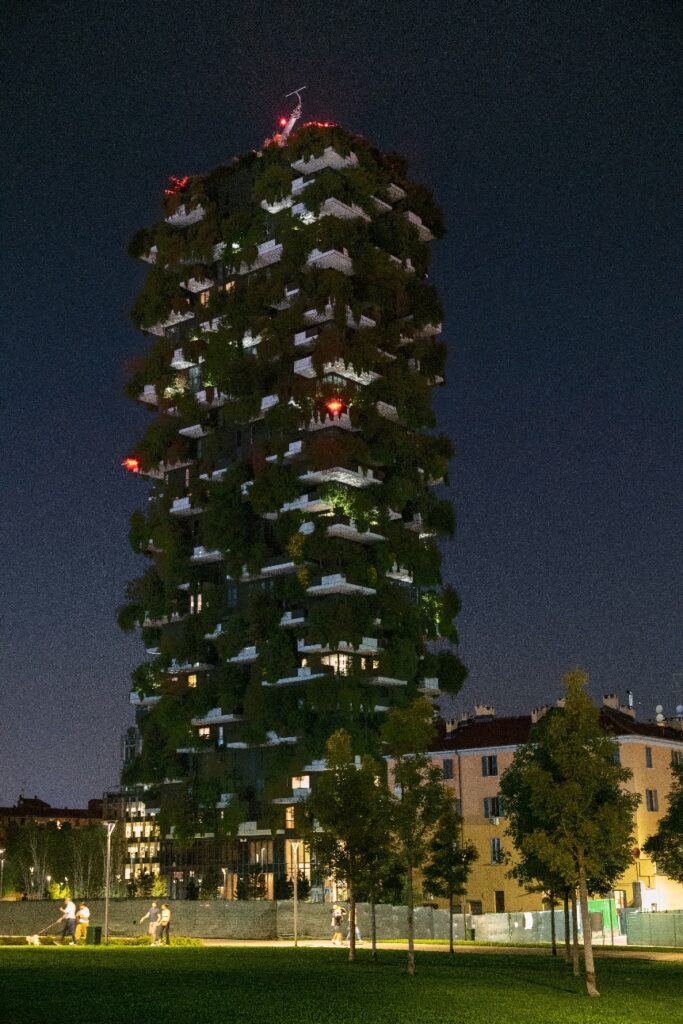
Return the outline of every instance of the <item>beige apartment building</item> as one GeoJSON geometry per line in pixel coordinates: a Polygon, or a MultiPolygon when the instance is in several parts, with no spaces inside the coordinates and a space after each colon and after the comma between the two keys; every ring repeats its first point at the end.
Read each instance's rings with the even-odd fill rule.
{"type": "MultiPolygon", "coordinates": [[[[467,909],[474,913],[531,911],[543,908],[543,894],[527,892],[508,876],[509,865],[504,863],[505,854],[512,852],[511,841],[505,834],[506,820],[499,792],[500,777],[511,763],[517,747],[528,740],[531,727],[548,709],[547,705],[525,716],[496,717],[494,708],[478,705],[473,716],[442,723],[439,739],[429,755],[434,763],[442,768],[447,785],[452,789],[463,817],[464,838],[476,846],[480,856],[472,868],[465,900],[467,909]]],[[[618,907],[664,910],[683,908],[683,887],[657,871],[657,865],[646,857],[642,848],[666,810],[671,783],[671,762],[683,759],[683,723],[656,724],[636,722],[634,710],[621,704],[614,695],[604,697],[600,713],[602,725],[619,743],[621,764],[634,772],[627,789],[640,795],[641,802],[637,811],[632,864],[615,886],[614,897],[618,907]]]]}

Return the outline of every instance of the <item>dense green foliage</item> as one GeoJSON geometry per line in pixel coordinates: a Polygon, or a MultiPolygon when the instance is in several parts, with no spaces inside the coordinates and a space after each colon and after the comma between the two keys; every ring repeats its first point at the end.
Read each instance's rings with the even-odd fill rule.
{"type": "Polygon", "coordinates": [[[6,1019],[14,1024],[37,1024],[74,1019],[74,1005],[87,1024],[127,1024],[138,1019],[145,1007],[151,1007],[154,1018],[186,1024],[245,1024],[251,1020],[276,1023],[335,1024],[342,1018],[348,1024],[452,1024],[487,1024],[500,1020],[524,1024],[670,1024],[680,989],[680,964],[634,959],[602,958],[603,1000],[588,1004],[576,981],[568,977],[562,964],[551,962],[547,955],[481,952],[451,959],[436,951],[422,954],[419,972],[411,979],[404,974],[402,952],[382,951],[379,965],[373,964],[362,951],[352,967],[339,950],[214,948],[206,949],[97,948],[31,949],[21,948],[0,949],[2,1004],[6,1019]]]}
{"type": "Polygon", "coordinates": [[[668,805],[666,813],[660,820],[655,834],[649,838],[643,846],[647,855],[657,862],[658,870],[676,881],[683,883],[683,761],[671,762],[672,786],[668,796],[668,805]]]}

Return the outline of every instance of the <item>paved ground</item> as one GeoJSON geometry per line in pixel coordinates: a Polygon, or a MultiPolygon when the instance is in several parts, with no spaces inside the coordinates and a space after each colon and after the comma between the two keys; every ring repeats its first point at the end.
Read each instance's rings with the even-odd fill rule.
{"type": "MultiPolygon", "coordinates": [[[[651,951],[640,951],[623,947],[613,950],[598,945],[594,949],[595,956],[623,957],[683,963],[683,952],[673,950],[651,951]]],[[[497,953],[508,953],[548,956],[550,948],[531,946],[489,946],[464,944],[460,945],[456,943],[456,954],[497,953]]],[[[250,940],[202,939],[202,943],[206,946],[286,948],[293,945],[293,940],[250,940]]],[[[421,943],[417,940],[414,950],[424,952],[441,952],[448,953],[448,944],[421,943]]],[[[301,939],[297,945],[308,948],[331,948],[331,941],[325,940],[301,939]]],[[[406,950],[405,942],[383,942],[378,943],[378,952],[388,949],[397,950],[406,950]]],[[[359,950],[369,950],[369,943],[364,942],[356,945],[359,950]]],[[[342,946],[339,951],[347,950],[349,946],[342,946]]],[[[562,951],[558,948],[558,955],[562,957],[562,951]]]]}

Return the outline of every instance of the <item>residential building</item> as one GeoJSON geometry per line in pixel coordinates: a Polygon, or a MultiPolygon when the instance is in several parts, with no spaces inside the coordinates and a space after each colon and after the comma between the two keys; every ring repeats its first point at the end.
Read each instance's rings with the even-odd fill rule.
{"type": "Polygon", "coordinates": [[[149,429],[125,460],[126,467],[153,481],[147,509],[133,516],[130,540],[148,567],[130,586],[119,623],[141,631],[148,659],[132,674],[139,741],[123,773],[124,787],[146,786],[144,804],[158,809],[161,870],[179,892],[193,876],[233,894],[240,878],[256,873],[270,894],[295,865],[310,873],[307,851],[296,843],[298,806],[315,782],[327,739],[340,726],[349,730],[357,753],[379,752],[378,732],[387,710],[423,694],[458,691],[465,674],[453,648],[458,595],[442,586],[437,538],[452,531],[452,510],[433,490],[445,477],[452,445],[432,430],[431,387],[444,381],[440,300],[427,280],[429,241],[441,232],[441,214],[427,190],[408,179],[403,163],[336,125],[309,123],[206,175],[171,179],[165,192],[163,221],[135,235],[130,251],[150,266],[132,313],[135,323],[153,339],[148,353],[134,366],[127,390],[155,415],[149,429]]]}
{"type": "Polygon", "coordinates": [[[86,808],[53,807],[36,796],[31,798],[20,796],[15,805],[11,806],[0,807],[0,841],[5,839],[8,826],[12,824],[23,825],[31,823],[38,824],[46,824],[53,823],[60,827],[66,824],[72,827],[86,826],[93,822],[102,820],[102,801],[98,799],[89,800],[86,808]]]}
{"type": "MultiPolygon", "coordinates": [[[[500,777],[510,765],[518,747],[528,741],[532,725],[548,710],[548,706],[534,710],[529,716],[497,717],[493,707],[477,706],[473,715],[441,723],[439,737],[429,755],[433,762],[443,769],[446,784],[452,791],[463,818],[463,836],[477,847],[479,858],[472,868],[466,895],[467,909],[473,913],[530,911],[542,908],[543,894],[528,893],[507,875],[511,865],[503,861],[506,854],[514,854],[506,829],[505,809],[499,793],[500,777]]],[[[633,863],[615,885],[615,899],[618,907],[634,907],[646,910],[683,908],[683,887],[664,876],[642,851],[645,841],[655,831],[660,818],[665,812],[672,779],[671,761],[683,758],[683,730],[680,723],[658,724],[637,722],[632,708],[621,704],[615,695],[606,695],[600,710],[601,725],[618,742],[620,763],[634,773],[626,788],[642,797],[636,815],[633,863]]]]}

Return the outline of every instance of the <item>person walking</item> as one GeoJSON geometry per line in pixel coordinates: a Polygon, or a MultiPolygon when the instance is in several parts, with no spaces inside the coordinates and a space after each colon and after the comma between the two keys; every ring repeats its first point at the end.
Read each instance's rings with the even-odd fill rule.
{"type": "Polygon", "coordinates": [[[343,919],[346,914],[345,909],[338,904],[334,904],[332,914],[332,918],[331,923],[333,931],[332,940],[332,944],[339,946],[342,944],[343,938],[342,929],[343,919]]]}
{"type": "Polygon", "coordinates": [[[150,937],[152,945],[157,945],[157,930],[159,925],[160,911],[156,901],[153,901],[148,912],[138,921],[141,925],[145,920],[149,920],[148,929],[148,933],[150,937]]]}
{"type": "Polygon", "coordinates": [[[70,897],[66,897],[64,906],[60,908],[61,917],[59,922],[63,922],[63,926],[61,938],[63,945],[65,940],[68,936],[68,944],[75,945],[76,917],[76,908],[74,903],[70,897]]]}
{"type": "Polygon", "coordinates": [[[76,921],[75,936],[76,942],[87,940],[87,935],[90,919],[90,911],[85,902],[81,901],[76,915],[76,921]]]}
{"type": "Polygon", "coordinates": [[[162,903],[157,935],[158,939],[157,944],[162,944],[165,938],[166,945],[170,945],[170,935],[171,911],[169,905],[166,903],[162,903]]]}

